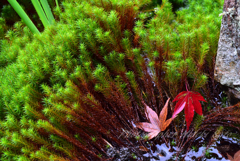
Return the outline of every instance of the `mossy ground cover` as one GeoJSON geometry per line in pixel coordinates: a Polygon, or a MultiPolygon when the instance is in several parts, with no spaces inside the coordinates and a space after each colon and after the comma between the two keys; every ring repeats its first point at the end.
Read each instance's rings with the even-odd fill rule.
{"type": "MultiPolygon", "coordinates": [[[[159,113],[168,98],[173,98],[182,91],[186,90],[186,84],[190,90],[200,92],[208,102],[203,105],[203,117],[196,117],[190,128],[198,132],[208,129],[219,134],[219,125],[237,127],[239,113],[235,112],[237,106],[222,108],[215,99],[219,93],[214,80],[214,61],[217,51],[217,45],[220,31],[221,19],[218,15],[222,12],[223,0],[217,0],[189,1],[187,7],[173,13],[171,4],[166,0],[152,11],[144,10],[151,1],[145,0],[79,0],[73,1],[67,0],[62,3],[64,11],[59,15],[58,20],[55,24],[47,28],[40,34],[33,35],[30,30],[20,23],[15,24],[15,28],[6,34],[6,38],[1,41],[0,68],[0,107],[1,113],[0,130],[0,148],[1,160],[99,160],[109,158],[106,152],[108,147],[132,147],[143,144],[145,140],[140,136],[140,131],[134,127],[134,123],[146,120],[143,102],[159,113]],[[131,132],[132,137],[122,137],[123,130],[131,132]]],[[[186,129],[184,121],[184,115],[182,112],[173,122],[167,130],[177,133],[180,144],[182,129],[186,129]]],[[[132,148],[131,152],[141,157],[138,148],[132,148]]],[[[172,114],[175,105],[171,103],[169,113],[172,114]]]]}

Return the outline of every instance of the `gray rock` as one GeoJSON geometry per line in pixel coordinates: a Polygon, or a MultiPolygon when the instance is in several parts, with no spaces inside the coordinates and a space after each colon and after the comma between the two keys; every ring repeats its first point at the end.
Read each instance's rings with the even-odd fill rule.
{"type": "Polygon", "coordinates": [[[240,92],[234,89],[230,88],[229,87],[227,92],[226,90],[227,96],[228,96],[230,105],[233,105],[238,103],[239,101],[240,103],[240,92]]]}
{"type": "Polygon", "coordinates": [[[215,67],[215,79],[223,85],[230,87],[234,90],[237,95],[239,95],[240,93],[240,1],[238,0],[237,1],[233,0],[225,0],[224,5],[223,13],[219,15],[223,15],[222,20],[221,29],[219,41],[215,67]]]}

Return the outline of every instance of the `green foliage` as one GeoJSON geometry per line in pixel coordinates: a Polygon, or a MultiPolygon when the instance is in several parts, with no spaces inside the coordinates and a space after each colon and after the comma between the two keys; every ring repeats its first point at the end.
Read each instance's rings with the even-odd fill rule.
{"type": "Polygon", "coordinates": [[[194,119],[193,123],[194,121],[194,126],[196,132],[198,130],[200,125],[201,125],[203,120],[204,120],[204,116],[200,115],[196,115],[195,114],[194,119]]]}
{"type": "MultiPolygon", "coordinates": [[[[15,23],[19,21],[21,21],[21,19],[19,16],[9,3],[8,0],[3,0],[0,2],[1,14],[0,12],[0,17],[6,21],[6,23],[4,27],[4,33],[10,28],[12,28],[15,23]]],[[[17,1],[30,18],[40,31],[44,30],[43,29],[43,26],[35,9],[31,1],[32,0],[17,0],[17,1]]],[[[54,7],[58,4],[56,4],[56,0],[47,0],[51,8],[55,10],[55,11],[59,11],[60,9],[60,7],[54,7]]],[[[58,3],[61,3],[62,1],[63,0],[58,0],[58,3]]],[[[55,18],[57,18],[57,15],[55,15],[55,18]]],[[[0,26],[1,27],[1,23],[0,26]]],[[[0,30],[1,32],[1,29],[0,30]]],[[[1,37],[2,39],[2,36],[1,37]]]]}
{"type": "Polygon", "coordinates": [[[176,146],[176,143],[173,139],[170,144],[172,146],[176,146]]]}
{"type": "Polygon", "coordinates": [[[218,16],[222,9],[222,2],[209,0],[199,1],[195,0],[190,3],[188,8],[177,11],[175,15],[172,11],[171,3],[164,0],[161,7],[157,7],[152,18],[146,23],[148,17],[147,12],[140,12],[143,7],[151,1],[125,0],[94,0],[90,1],[80,0],[73,1],[67,0],[62,3],[65,12],[56,11],[59,15],[59,21],[48,27],[42,34],[32,35],[29,29],[20,22],[16,23],[14,30],[9,30],[1,42],[0,67],[0,77],[1,81],[0,88],[0,154],[2,160],[98,160],[102,158],[107,158],[105,151],[106,141],[112,145],[123,146],[128,138],[119,137],[123,129],[130,130],[134,129],[132,123],[145,116],[143,102],[157,110],[165,103],[166,95],[174,97],[186,87],[183,82],[187,81],[192,90],[203,90],[213,66],[213,59],[216,55],[218,38],[220,29],[221,20],[218,16]]]}
{"type": "Polygon", "coordinates": [[[133,153],[131,154],[133,159],[137,159],[137,158],[136,154],[133,153]]]}
{"type": "Polygon", "coordinates": [[[198,151],[198,148],[196,146],[192,146],[192,150],[196,152],[198,151]]]}
{"type": "Polygon", "coordinates": [[[208,159],[210,156],[210,149],[208,149],[207,151],[206,149],[205,155],[208,159]]]}
{"type": "Polygon", "coordinates": [[[24,22],[29,28],[33,33],[39,33],[38,29],[36,27],[32,22],[30,19],[19,4],[16,0],[8,0],[11,5],[21,18],[24,22]]]}
{"type": "Polygon", "coordinates": [[[140,140],[142,138],[138,135],[136,136],[135,137],[136,140],[140,140]]]}

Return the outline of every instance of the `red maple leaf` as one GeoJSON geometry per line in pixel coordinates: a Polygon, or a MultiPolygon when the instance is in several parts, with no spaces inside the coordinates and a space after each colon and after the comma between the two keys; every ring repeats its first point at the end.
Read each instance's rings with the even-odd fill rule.
{"type": "Polygon", "coordinates": [[[187,132],[189,129],[189,127],[193,119],[194,113],[194,111],[200,115],[202,115],[202,109],[201,105],[199,101],[203,101],[206,102],[206,100],[202,97],[200,93],[196,92],[188,91],[183,91],[177,95],[173,101],[178,101],[175,107],[174,112],[172,118],[174,119],[177,115],[178,114],[185,108],[185,116],[187,127],[187,132]]]}

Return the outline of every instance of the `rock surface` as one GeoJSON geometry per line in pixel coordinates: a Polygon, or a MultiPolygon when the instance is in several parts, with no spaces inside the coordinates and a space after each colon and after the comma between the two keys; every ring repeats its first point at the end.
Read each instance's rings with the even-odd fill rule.
{"type": "Polygon", "coordinates": [[[240,92],[240,0],[225,0],[224,4],[223,13],[219,14],[223,16],[222,19],[221,29],[219,41],[215,67],[215,79],[223,85],[230,87],[235,90],[239,92],[240,92]]]}

